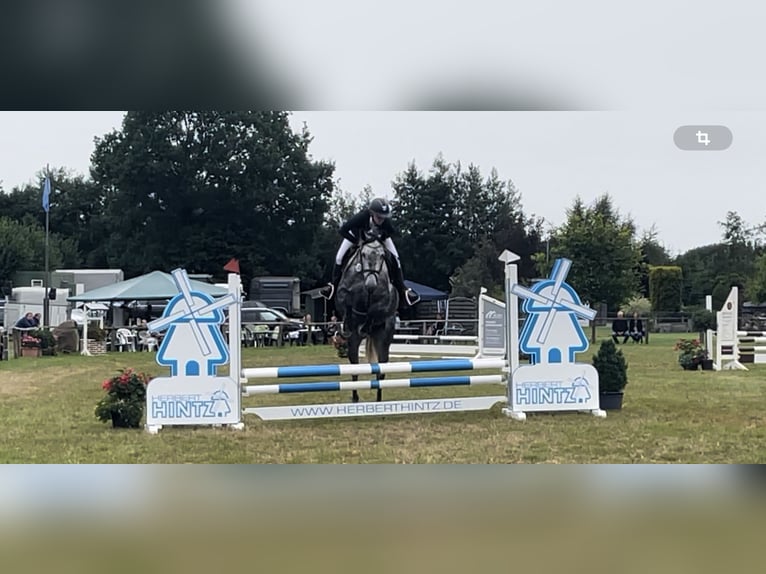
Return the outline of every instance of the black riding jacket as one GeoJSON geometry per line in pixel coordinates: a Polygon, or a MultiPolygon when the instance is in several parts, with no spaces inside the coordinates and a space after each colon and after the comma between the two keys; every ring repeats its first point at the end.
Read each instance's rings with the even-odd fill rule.
{"type": "MultiPolygon", "coordinates": [[[[371,213],[367,207],[356,214],[343,224],[339,231],[340,235],[355,244],[358,239],[364,237],[374,226],[371,213]]],[[[393,237],[397,234],[390,220],[391,219],[384,219],[382,224],[378,228],[380,231],[380,240],[384,242],[388,237],[393,237]]]]}

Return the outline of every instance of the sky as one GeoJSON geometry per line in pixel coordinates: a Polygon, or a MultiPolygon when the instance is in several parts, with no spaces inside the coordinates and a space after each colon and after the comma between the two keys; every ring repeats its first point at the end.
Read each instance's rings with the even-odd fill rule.
{"type": "MultiPolygon", "coordinates": [[[[298,131],[305,122],[314,138],[309,151],[314,158],[334,161],[339,188],[357,194],[368,184],[376,195],[393,198],[391,183],[412,161],[426,173],[439,153],[446,161],[477,165],[485,176],[494,168],[502,180],[512,180],[520,191],[524,212],[542,217],[553,226],[561,224],[576,195],[588,203],[608,192],[622,214],[633,218],[640,232],[654,228],[660,240],[673,254],[721,240],[720,224],[729,210],[736,211],[752,226],[766,221],[764,145],[760,135],[766,131],[766,114],[754,112],[660,113],[632,112],[293,112],[290,124],[298,131]],[[725,151],[684,151],[677,148],[672,135],[683,125],[725,125],[733,134],[733,144],[725,151]]],[[[48,164],[87,175],[95,139],[120,126],[123,112],[0,112],[0,180],[5,191],[36,180],[35,175],[48,164]]]]}

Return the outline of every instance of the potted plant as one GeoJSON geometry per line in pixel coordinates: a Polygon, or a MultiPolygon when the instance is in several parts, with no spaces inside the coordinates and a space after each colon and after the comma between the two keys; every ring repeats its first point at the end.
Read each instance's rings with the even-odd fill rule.
{"type": "Polygon", "coordinates": [[[599,376],[600,408],[606,410],[618,410],[622,408],[624,389],[628,382],[627,377],[628,365],[621,350],[617,348],[612,339],[605,339],[601,344],[597,353],[593,358],[593,365],[599,376]]]}
{"type": "Polygon", "coordinates": [[[679,352],[678,361],[684,370],[696,370],[701,366],[703,361],[707,358],[707,354],[704,348],[698,339],[680,339],[676,344],[674,349],[679,352]]]}
{"type": "Polygon", "coordinates": [[[56,339],[51,330],[46,328],[40,328],[29,333],[34,337],[40,340],[40,347],[42,355],[47,356],[56,355],[56,339]]]}
{"type": "Polygon", "coordinates": [[[337,352],[339,358],[348,358],[348,344],[347,340],[342,337],[338,332],[332,338],[333,344],[337,352]]]}
{"type": "Polygon", "coordinates": [[[95,410],[96,417],[103,422],[112,422],[113,427],[132,428],[139,428],[144,411],[146,400],[146,388],[150,377],[144,373],[140,373],[129,368],[123,370],[120,374],[103,381],[102,388],[107,392],[99,401],[95,410]]]}

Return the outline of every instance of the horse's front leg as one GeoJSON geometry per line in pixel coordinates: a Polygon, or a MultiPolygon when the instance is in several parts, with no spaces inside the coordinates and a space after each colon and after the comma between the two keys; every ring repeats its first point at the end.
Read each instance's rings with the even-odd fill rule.
{"type": "MultiPolygon", "coordinates": [[[[350,364],[359,364],[359,349],[361,338],[357,330],[355,328],[351,333],[348,339],[348,356],[350,364]]],[[[356,403],[359,402],[359,396],[357,391],[355,388],[352,392],[352,402],[356,403]]],[[[352,380],[357,382],[358,376],[356,375],[352,375],[352,380]]]]}
{"type": "MultiPolygon", "coordinates": [[[[387,363],[389,360],[389,349],[390,343],[384,340],[380,335],[375,338],[376,354],[377,354],[379,363],[387,363]]],[[[382,388],[377,388],[377,401],[382,402],[382,388]]],[[[381,381],[385,378],[385,374],[380,374],[378,377],[381,381]]]]}

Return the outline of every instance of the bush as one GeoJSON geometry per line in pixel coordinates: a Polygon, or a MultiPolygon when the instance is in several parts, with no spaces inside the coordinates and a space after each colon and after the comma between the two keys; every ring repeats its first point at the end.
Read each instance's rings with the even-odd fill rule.
{"type": "Polygon", "coordinates": [[[706,309],[702,309],[695,312],[692,316],[692,320],[695,330],[704,333],[709,329],[716,330],[716,315],[712,312],[706,309]]]}
{"type": "Polygon", "coordinates": [[[98,341],[105,341],[107,336],[106,330],[102,328],[97,324],[88,325],[88,330],[87,334],[89,340],[98,341]]]}
{"type": "Polygon", "coordinates": [[[600,392],[621,392],[628,383],[627,376],[628,365],[621,350],[617,349],[616,344],[610,339],[602,341],[598,352],[593,358],[593,365],[599,375],[599,388],[600,392]]]}
{"type": "Polygon", "coordinates": [[[631,317],[635,311],[642,317],[649,315],[652,309],[651,302],[646,298],[637,295],[633,297],[620,307],[626,317],[631,317]]]}

